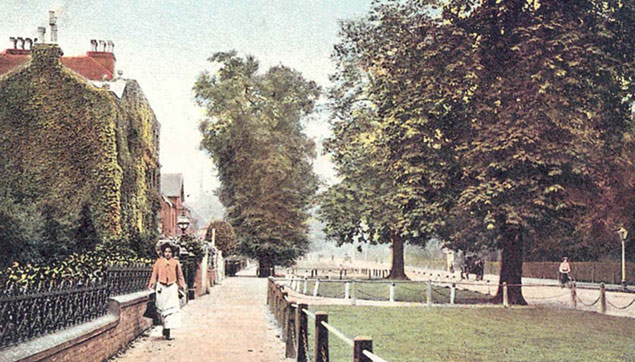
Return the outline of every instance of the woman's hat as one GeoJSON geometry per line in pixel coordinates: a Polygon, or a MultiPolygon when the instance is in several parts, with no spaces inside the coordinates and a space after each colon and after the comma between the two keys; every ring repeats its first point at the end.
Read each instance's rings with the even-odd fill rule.
{"type": "Polygon", "coordinates": [[[163,253],[164,248],[169,247],[171,248],[173,256],[178,256],[179,254],[179,247],[173,240],[167,239],[161,239],[157,242],[156,247],[156,251],[159,256],[162,256],[162,251],[163,253]]]}

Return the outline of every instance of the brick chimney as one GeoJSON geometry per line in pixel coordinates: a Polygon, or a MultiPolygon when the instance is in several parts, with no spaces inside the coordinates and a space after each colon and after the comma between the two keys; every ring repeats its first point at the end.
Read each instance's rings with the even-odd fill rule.
{"type": "Polygon", "coordinates": [[[31,52],[32,60],[32,64],[35,66],[47,66],[51,64],[60,64],[60,58],[63,54],[62,50],[61,50],[57,44],[35,44],[31,52]]]}
{"type": "Polygon", "coordinates": [[[107,70],[114,75],[115,73],[115,63],[116,59],[113,52],[114,50],[114,43],[111,41],[106,42],[102,40],[98,42],[95,40],[91,40],[91,51],[86,52],[86,55],[94,59],[107,70]],[[103,45],[99,50],[98,45],[103,45]]]}
{"type": "Polygon", "coordinates": [[[37,39],[26,38],[20,37],[10,37],[10,40],[13,44],[13,48],[5,49],[5,54],[16,55],[29,55],[32,48],[37,39]]]}

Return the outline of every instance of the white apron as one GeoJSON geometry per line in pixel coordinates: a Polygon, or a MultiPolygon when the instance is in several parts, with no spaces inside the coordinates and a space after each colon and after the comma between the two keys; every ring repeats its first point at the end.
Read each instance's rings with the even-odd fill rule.
{"type": "Polygon", "coordinates": [[[180,304],[178,296],[178,287],[176,282],[168,286],[157,282],[156,301],[157,312],[160,316],[164,328],[168,329],[181,328],[180,304]]]}

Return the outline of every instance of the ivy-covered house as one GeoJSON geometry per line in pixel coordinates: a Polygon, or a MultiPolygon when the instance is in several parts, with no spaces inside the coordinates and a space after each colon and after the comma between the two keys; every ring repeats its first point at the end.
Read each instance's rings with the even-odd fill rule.
{"type": "MultiPolygon", "coordinates": [[[[159,189],[159,124],[139,84],[134,80],[119,78],[115,73],[115,58],[111,47],[102,51],[93,50],[80,57],[65,57],[57,44],[36,44],[31,50],[9,49],[0,54],[0,204],[9,202],[16,208],[25,208],[39,215],[34,221],[42,224],[42,229],[34,233],[51,246],[72,251],[91,248],[108,240],[119,242],[138,250],[144,250],[158,234],[160,202],[159,189]]],[[[32,245],[34,258],[38,257],[38,245],[32,245]]],[[[45,258],[39,250],[39,256],[45,258]]]]}

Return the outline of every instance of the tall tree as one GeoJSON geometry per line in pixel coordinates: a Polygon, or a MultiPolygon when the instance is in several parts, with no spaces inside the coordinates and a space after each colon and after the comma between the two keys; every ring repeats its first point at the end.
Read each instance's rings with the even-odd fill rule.
{"type": "MultiPolygon", "coordinates": [[[[387,198],[398,208],[389,212],[397,219],[399,235],[419,243],[418,238],[438,237],[455,249],[477,250],[483,247],[501,250],[500,283],[510,284],[510,303],[525,304],[520,286],[525,245],[571,244],[575,246],[585,220],[594,217],[593,198],[601,197],[607,203],[632,189],[632,164],[627,161],[632,124],[630,113],[632,62],[620,41],[627,38],[629,13],[620,2],[579,1],[574,3],[483,0],[442,2],[412,0],[379,2],[363,20],[342,24],[343,42],[335,52],[341,68],[334,78],[340,85],[333,107],[339,119],[334,124],[337,148],[332,148],[343,177],[343,188],[354,174],[345,167],[358,167],[362,160],[382,171],[383,180],[389,180],[387,192],[360,182],[355,185],[381,200],[387,198]],[[371,146],[358,147],[348,139],[356,135],[360,139],[373,134],[371,146]],[[368,112],[374,116],[371,128],[357,133],[368,112]],[[358,150],[363,158],[351,157],[350,147],[358,150]]],[[[329,208],[343,214],[353,211],[338,230],[345,233],[362,232],[358,209],[342,207],[332,200],[329,208]]],[[[502,286],[495,299],[502,301],[502,286]]]]}
{"type": "MultiPolygon", "coordinates": [[[[537,243],[570,236],[575,229],[580,216],[590,212],[592,202],[583,196],[599,192],[603,180],[610,178],[610,166],[621,146],[619,140],[626,129],[629,116],[620,91],[621,78],[615,66],[620,61],[612,54],[602,50],[602,43],[616,41],[613,36],[607,33],[602,15],[592,1],[565,3],[554,1],[535,3],[523,1],[484,1],[470,15],[465,28],[477,34],[481,69],[477,75],[479,85],[472,99],[478,106],[472,136],[464,146],[464,174],[466,182],[455,209],[456,214],[469,221],[457,236],[480,234],[490,239],[490,244],[501,250],[500,281],[511,285],[509,295],[512,303],[525,304],[520,287],[524,249],[528,240],[537,243]]],[[[497,299],[502,300],[502,288],[498,289],[497,299]]]]}
{"type": "Polygon", "coordinates": [[[404,276],[403,241],[422,246],[433,236],[444,240],[450,235],[451,226],[446,217],[456,192],[449,188],[460,180],[453,143],[466,131],[468,98],[474,86],[473,40],[461,29],[443,24],[440,18],[432,16],[429,8],[410,2],[390,2],[375,7],[366,18],[341,24],[341,43],[336,46],[334,56],[339,71],[332,77],[336,85],[330,93],[335,117],[332,122],[334,133],[326,148],[332,153],[342,180],[325,194],[322,210],[330,236],[340,243],[370,237],[371,242],[390,242],[393,247],[393,263],[391,277],[400,278],[404,276]]]}
{"type": "Polygon", "coordinates": [[[314,143],[303,133],[301,120],[312,112],[320,91],[315,83],[304,79],[300,73],[283,66],[272,67],[264,74],[258,74],[259,64],[253,57],[239,58],[234,51],[215,53],[209,61],[220,63],[221,67],[216,75],[205,73],[200,75],[194,87],[198,104],[206,108],[208,118],[201,123],[200,129],[203,134],[202,147],[208,150],[217,167],[221,185],[218,192],[221,203],[227,208],[226,220],[235,228],[238,240],[238,251],[259,261],[259,276],[268,276],[274,265],[287,265],[306,251],[308,246],[307,227],[308,209],[317,188],[317,179],[312,170],[312,160],[315,156],[314,143]]]}

